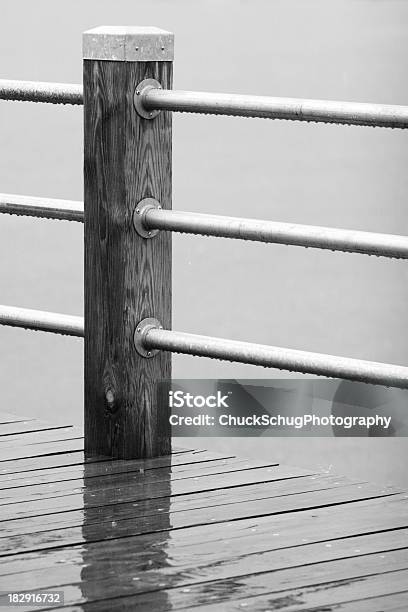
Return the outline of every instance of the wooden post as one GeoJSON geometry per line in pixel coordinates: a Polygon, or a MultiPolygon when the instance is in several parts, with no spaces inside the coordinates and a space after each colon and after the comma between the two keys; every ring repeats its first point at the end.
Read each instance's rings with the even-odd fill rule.
{"type": "Polygon", "coordinates": [[[153,238],[143,238],[134,231],[132,219],[137,204],[145,198],[156,198],[163,208],[171,209],[171,150],[172,140],[171,113],[163,112],[152,118],[142,118],[134,108],[135,87],[145,79],[156,79],[166,90],[172,86],[173,35],[157,28],[101,27],[84,33],[84,192],[85,226],[85,449],[87,456],[103,454],[116,458],[141,458],[170,453],[170,428],[166,402],[158,397],[157,381],[171,378],[171,355],[162,351],[150,358],[141,357],[134,348],[133,335],[138,322],[147,317],[158,318],[165,328],[171,328],[171,232],[161,232],[153,238]]]}

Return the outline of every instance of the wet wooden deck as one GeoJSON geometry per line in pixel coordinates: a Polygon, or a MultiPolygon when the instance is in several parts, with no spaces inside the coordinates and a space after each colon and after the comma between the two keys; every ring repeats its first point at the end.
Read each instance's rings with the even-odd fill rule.
{"type": "MultiPolygon", "coordinates": [[[[58,427],[5,414],[0,416],[0,483],[1,489],[0,590],[10,592],[64,590],[65,609],[92,611],[138,610],[142,611],[195,610],[213,612],[218,610],[348,612],[407,611],[408,605],[408,495],[391,487],[385,488],[332,475],[279,465],[274,462],[271,442],[271,461],[248,461],[203,450],[175,450],[171,456],[141,461],[84,461],[82,431],[73,427],[58,427]]],[[[14,609],[51,609],[39,606],[14,609]]]]}

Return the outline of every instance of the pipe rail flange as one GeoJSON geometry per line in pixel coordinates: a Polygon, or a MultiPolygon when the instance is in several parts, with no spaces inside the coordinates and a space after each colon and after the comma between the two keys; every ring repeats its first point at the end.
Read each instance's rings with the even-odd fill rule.
{"type": "Polygon", "coordinates": [[[163,327],[159,320],[155,318],[145,318],[138,324],[134,333],[134,344],[137,352],[143,357],[147,358],[151,358],[159,352],[159,349],[151,349],[146,347],[145,344],[146,337],[148,333],[151,329],[163,329],[163,327]]]}
{"type": "Polygon", "coordinates": [[[146,95],[153,89],[162,89],[162,85],[158,81],[154,79],[145,79],[138,84],[135,90],[134,97],[134,104],[136,112],[143,118],[148,119],[153,119],[162,111],[159,109],[147,109],[143,101],[146,95]]]}
{"type": "Polygon", "coordinates": [[[149,229],[145,226],[144,219],[147,212],[152,209],[160,209],[162,208],[159,202],[156,199],[148,197],[150,198],[145,198],[139,202],[134,211],[133,216],[133,223],[135,231],[143,238],[152,238],[158,234],[160,230],[158,229],[149,229]]]}

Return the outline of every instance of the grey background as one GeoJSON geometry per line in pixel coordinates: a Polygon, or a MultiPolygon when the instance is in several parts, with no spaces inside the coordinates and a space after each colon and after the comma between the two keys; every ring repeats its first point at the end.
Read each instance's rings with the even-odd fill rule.
{"type": "MultiPolygon", "coordinates": [[[[89,1],[2,0],[0,32],[1,77],[66,82],[81,81],[81,32],[101,24],[155,25],[176,32],[175,88],[404,104],[407,100],[406,68],[408,3],[400,0],[199,0],[89,1]]],[[[408,362],[406,319],[408,267],[404,262],[288,247],[174,236],[174,328],[183,330],[334,354],[403,364],[408,362]]],[[[184,115],[174,117],[174,208],[385,232],[407,233],[407,136],[403,131],[184,115]]],[[[0,102],[0,191],[76,199],[82,199],[82,109],[0,102]]],[[[81,315],[83,306],[83,260],[82,227],[76,224],[2,217],[0,221],[0,303],[81,315]]],[[[82,422],[82,341],[4,328],[0,329],[1,409],[63,422],[82,422]]],[[[267,457],[384,482],[408,483],[404,468],[407,452],[405,439],[316,439],[306,441],[287,439],[203,441],[203,446],[233,450],[249,456],[267,457]]],[[[178,355],[174,360],[174,377],[241,378],[283,376],[278,372],[178,355]]]]}

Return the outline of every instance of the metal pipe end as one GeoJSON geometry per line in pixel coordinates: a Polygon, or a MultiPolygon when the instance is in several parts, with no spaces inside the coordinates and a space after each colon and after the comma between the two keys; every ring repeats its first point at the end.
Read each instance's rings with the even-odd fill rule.
{"type": "Polygon", "coordinates": [[[162,111],[146,108],[144,103],[144,99],[147,93],[153,89],[162,89],[162,85],[158,81],[154,79],[145,79],[137,85],[134,95],[134,104],[136,112],[144,119],[153,119],[162,111]]]}
{"type": "Polygon", "coordinates": [[[163,327],[159,320],[152,318],[145,318],[138,324],[135,330],[134,335],[134,344],[137,352],[143,357],[147,358],[151,358],[159,352],[158,349],[153,349],[146,347],[145,343],[148,332],[152,329],[163,329],[163,327]]]}
{"type": "Polygon", "coordinates": [[[161,209],[161,205],[156,199],[152,198],[145,198],[139,202],[136,207],[133,214],[133,223],[135,231],[143,238],[152,238],[158,234],[160,230],[158,229],[148,229],[145,224],[144,220],[147,212],[152,209],[161,209]]]}

